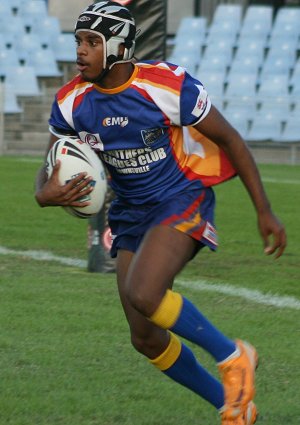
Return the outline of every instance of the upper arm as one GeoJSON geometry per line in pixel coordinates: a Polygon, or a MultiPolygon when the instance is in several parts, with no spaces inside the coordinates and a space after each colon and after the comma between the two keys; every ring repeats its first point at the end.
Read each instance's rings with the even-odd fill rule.
{"type": "Polygon", "coordinates": [[[225,149],[234,141],[244,142],[239,133],[235,130],[220,112],[212,105],[210,110],[206,117],[194,126],[195,129],[221,147],[225,149]]]}

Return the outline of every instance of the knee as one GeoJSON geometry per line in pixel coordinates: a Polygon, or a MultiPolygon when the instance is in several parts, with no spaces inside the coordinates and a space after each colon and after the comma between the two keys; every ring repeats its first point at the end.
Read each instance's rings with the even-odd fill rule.
{"type": "Polygon", "coordinates": [[[138,311],[144,316],[148,318],[152,316],[152,315],[156,310],[160,303],[164,295],[155,294],[154,291],[151,292],[142,288],[138,289],[129,289],[127,293],[127,298],[132,307],[133,307],[138,311]]]}

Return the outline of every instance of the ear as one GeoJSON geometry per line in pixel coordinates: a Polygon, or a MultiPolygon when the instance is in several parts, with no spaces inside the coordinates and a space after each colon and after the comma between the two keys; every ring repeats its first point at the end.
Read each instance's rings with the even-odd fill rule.
{"type": "Polygon", "coordinates": [[[123,57],[125,49],[125,44],[123,43],[119,45],[119,49],[118,52],[119,56],[123,57]]]}

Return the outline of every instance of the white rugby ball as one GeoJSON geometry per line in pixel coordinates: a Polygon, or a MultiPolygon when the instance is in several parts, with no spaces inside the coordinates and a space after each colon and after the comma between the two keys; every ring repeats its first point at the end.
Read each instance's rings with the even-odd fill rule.
{"type": "Polygon", "coordinates": [[[47,156],[47,169],[48,179],[52,175],[53,169],[58,159],[61,163],[59,171],[59,181],[62,186],[82,172],[86,172],[88,176],[94,177],[90,183],[95,189],[87,195],[77,199],[81,202],[89,201],[90,205],[82,207],[63,207],[68,213],[81,218],[88,218],[98,213],[101,209],[104,203],[107,189],[107,182],[105,173],[102,162],[88,144],[84,143],[79,139],[68,137],[63,137],[54,143],[47,156]]]}

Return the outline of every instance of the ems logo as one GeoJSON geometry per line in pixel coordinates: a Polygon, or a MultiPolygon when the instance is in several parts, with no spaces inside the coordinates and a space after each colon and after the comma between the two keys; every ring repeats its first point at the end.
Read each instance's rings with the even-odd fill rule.
{"type": "Polygon", "coordinates": [[[128,117],[107,117],[103,119],[102,123],[104,127],[112,126],[116,126],[117,125],[123,127],[127,126],[129,122],[128,117]]]}
{"type": "Polygon", "coordinates": [[[151,129],[141,130],[141,133],[143,141],[146,146],[150,146],[154,144],[159,138],[160,136],[164,134],[164,130],[161,128],[155,128],[151,129]]]}

